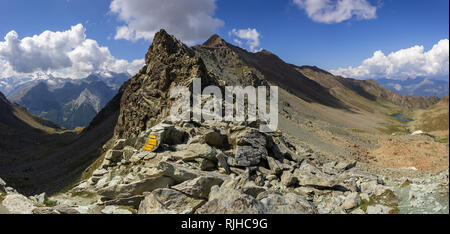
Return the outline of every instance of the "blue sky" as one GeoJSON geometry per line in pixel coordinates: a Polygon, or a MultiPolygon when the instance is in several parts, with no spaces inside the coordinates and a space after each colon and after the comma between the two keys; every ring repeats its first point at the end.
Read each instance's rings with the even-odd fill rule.
{"type": "MultiPolygon", "coordinates": [[[[6,49],[7,40],[3,38],[14,29],[20,39],[42,34],[46,29],[53,32],[70,30],[72,26],[83,24],[86,38],[95,40],[99,47],[107,47],[114,60],[106,59],[116,67],[115,60],[126,60],[130,63],[135,60],[142,59],[151,42],[152,33],[155,28],[166,26],[169,32],[178,36],[190,45],[207,39],[210,34],[217,33],[230,42],[239,40],[244,48],[256,50],[266,49],[278,55],[287,62],[299,65],[314,65],[339,74],[360,78],[369,78],[373,76],[383,76],[397,78],[414,74],[434,76],[448,75],[449,0],[343,0],[342,6],[333,0],[279,0],[275,1],[247,0],[194,0],[200,5],[196,6],[167,7],[171,12],[161,12],[158,8],[173,1],[176,5],[180,0],[159,1],[130,1],[116,0],[116,10],[112,10],[112,0],[45,0],[39,1],[17,0],[0,0],[0,41],[6,49]],[[184,32],[186,22],[179,19],[184,14],[198,16],[184,32]],[[118,37],[117,28],[122,26],[135,31],[136,35],[127,34],[118,37]],[[411,49],[391,56],[388,54],[405,49],[411,49]],[[148,7],[134,15],[133,9],[142,9],[148,7]],[[446,67],[436,67],[436,63],[444,63],[446,67]],[[423,62],[424,58],[429,58],[431,53],[433,58],[429,61],[423,62]],[[414,58],[414,61],[408,61],[403,57],[414,58]],[[374,58],[365,64],[363,60],[374,58]],[[374,57],[376,51],[383,52],[374,57]],[[436,49],[426,55],[436,45],[436,49]],[[190,36],[191,31],[198,32],[190,36]]],[[[19,70],[23,74],[18,65],[11,65],[12,54],[0,49],[0,57],[6,67],[8,61],[14,71],[19,70]]],[[[52,63],[42,69],[72,72],[63,66],[56,66],[52,63]]],[[[38,65],[27,70],[40,70],[38,65]]],[[[96,64],[94,70],[104,66],[96,64]]],[[[92,71],[86,68],[86,72],[92,71]]]]}

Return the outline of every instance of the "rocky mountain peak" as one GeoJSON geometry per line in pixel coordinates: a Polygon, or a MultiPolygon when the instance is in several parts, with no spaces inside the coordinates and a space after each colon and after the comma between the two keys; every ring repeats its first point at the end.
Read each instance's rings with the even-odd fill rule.
{"type": "Polygon", "coordinates": [[[207,41],[203,43],[203,46],[210,47],[217,47],[226,46],[227,44],[227,42],[222,38],[219,35],[215,34],[211,36],[207,41]]]}
{"type": "Polygon", "coordinates": [[[154,60],[157,58],[169,58],[173,55],[188,54],[186,55],[193,56],[193,53],[191,49],[178,40],[173,36],[169,34],[162,28],[157,34],[156,32],[153,42],[148,51],[145,57],[146,64],[150,64],[154,60]]]}
{"type": "Polygon", "coordinates": [[[217,84],[216,80],[210,77],[202,59],[195,56],[194,51],[165,31],[161,30],[155,36],[146,56],[146,65],[132,78],[126,83],[120,106],[120,114],[115,131],[115,137],[129,138],[138,136],[140,132],[147,130],[156,124],[167,116],[173,101],[169,97],[169,92],[172,87],[179,86],[192,87],[192,83],[195,78],[202,78],[202,86],[217,84]]]}

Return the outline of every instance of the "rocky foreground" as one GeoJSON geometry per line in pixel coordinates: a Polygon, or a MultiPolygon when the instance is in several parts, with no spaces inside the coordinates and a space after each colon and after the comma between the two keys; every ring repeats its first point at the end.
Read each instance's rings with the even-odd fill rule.
{"type": "Polygon", "coordinates": [[[364,171],[356,167],[356,162],[314,162],[315,153],[310,150],[297,148],[290,144],[280,132],[267,134],[259,132],[254,124],[238,123],[206,122],[202,123],[188,122],[172,123],[166,120],[134,138],[116,140],[111,146],[105,145],[108,150],[88,179],[81,181],[67,192],[48,197],[44,194],[31,197],[23,196],[0,180],[0,213],[39,214],[192,214],[301,214],[334,213],[367,214],[424,213],[448,213],[448,170],[430,178],[409,180],[382,178],[364,171]],[[150,135],[156,135],[160,143],[158,149],[153,152],[142,150],[150,135]]]}

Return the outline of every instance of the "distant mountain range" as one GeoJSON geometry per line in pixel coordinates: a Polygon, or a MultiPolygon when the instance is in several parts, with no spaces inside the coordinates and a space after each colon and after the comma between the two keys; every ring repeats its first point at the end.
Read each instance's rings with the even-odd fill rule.
{"type": "Polygon", "coordinates": [[[420,96],[425,96],[429,97],[434,96],[441,98],[449,93],[449,83],[448,79],[433,79],[422,77],[418,77],[413,79],[414,78],[400,79],[398,80],[382,78],[384,79],[377,79],[376,81],[384,87],[403,95],[420,96]]]}
{"type": "Polygon", "coordinates": [[[11,102],[16,103],[27,108],[32,113],[37,116],[47,119],[68,129],[87,126],[91,121],[100,111],[114,96],[117,92],[120,86],[129,78],[128,74],[120,73],[122,74],[112,74],[108,77],[98,74],[94,74],[82,79],[68,79],[51,77],[46,79],[38,78],[8,78],[0,80],[0,91],[4,93],[11,102]]]}

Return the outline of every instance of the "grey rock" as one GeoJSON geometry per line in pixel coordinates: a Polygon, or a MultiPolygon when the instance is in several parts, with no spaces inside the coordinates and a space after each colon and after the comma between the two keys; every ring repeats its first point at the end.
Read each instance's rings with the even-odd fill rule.
{"type": "Polygon", "coordinates": [[[262,203],[251,196],[234,189],[224,191],[217,191],[216,194],[210,196],[209,201],[204,205],[197,209],[196,213],[201,214],[264,214],[264,207],[262,203]]]}
{"type": "Polygon", "coordinates": [[[360,204],[361,200],[361,198],[357,192],[352,192],[354,193],[351,193],[347,196],[342,205],[342,209],[343,208],[347,210],[351,209],[358,206],[360,204]]]}
{"type": "Polygon", "coordinates": [[[253,182],[249,181],[251,182],[247,182],[242,189],[241,189],[244,194],[247,194],[255,198],[257,198],[259,194],[260,194],[266,191],[266,189],[264,187],[258,186],[253,182]]]}
{"type": "Polygon", "coordinates": [[[162,175],[172,178],[177,184],[186,181],[194,179],[201,176],[214,177],[219,178],[225,181],[229,178],[227,175],[220,174],[219,172],[215,171],[205,171],[195,170],[179,164],[167,162],[160,162],[158,165],[158,169],[162,170],[162,175]]]}
{"type": "Polygon", "coordinates": [[[157,189],[147,196],[145,198],[141,203],[139,207],[138,213],[141,214],[190,214],[194,213],[196,209],[202,205],[205,201],[201,199],[192,198],[176,190],[170,189],[157,189]]]}
{"type": "Polygon", "coordinates": [[[305,198],[301,196],[297,195],[293,193],[289,193],[283,196],[278,194],[271,194],[261,200],[261,202],[265,208],[265,213],[274,214],[314,214],[318,213],[318,212],[314,205],[305,198]]]}
{"type": "Polygon", "coordinates": [[[368,206],[367,209],[367,214],[389,214],[392,209],[392,208],[385,206],[377,204],[378,205],[372,206],[368,206]]]}
{"type": "Polygon", "coordinates": [[[212,161],[211,160],[202,158],[197,160],[199,163],[200,170],[205,171],[212,170],[216,168],[216,164],[212,161]]]}
{"type": "Polygon", "coordinates": [[[287,171],[283,171],[281,178],[281,182],[284,186],[288,187],[293,186],[299,183],[297,177],[293,176],[293,174],[291,172],[287,171]]]}
{"type": "Polygon", "coordinates": [[[116,163],[121,161],[122,159],[123,153],[122,151],[114,150],[110,150],[106,153],[105,158],[105,159],[111,162],[116,163]]]}
{"type": "Polygon", "coordinates": [[[132,212],[126,209],[122,209],[116,206],[106,206],[105,208],[101,210],[101,213],[104,214],[132,214],[132,212]]]}
{"type": "Polygon", "coordinates": [[[246,167],[258,165],[260,163],[263,156],[267,156],[267,152],[266,149],[260,148],[255,148],[251,146],[237,146],[236,149],[236,154],[235,158],[237,163],[237,165],[246,167]]]}
{"type": "Polygon", "coordinates": [[[171,178],[175,180],[176,183],[181,183],[188,180],[191,180],[200,176],[199,173],[193,170],[183,166],[176,164],[165,162],[160,162],[158,166],[158,169],[162,170],[164,175],[171,178]]]}
{"type": "Polygon", "coordinates": [[[218,159],[218,164],[225,170],[226,174],[231,174],[231,171],[229,166],[227,160],[229,157],[222,152],[219,152],[216,156],[217,161],[218,159]]]}
{"type": "Polygon", "coordinates": [[[46,193],[42,193],[42,194],[36,196],[36,201],[41,204],[45,204],[44,203],[47,198],[47,197],[46,193]]]}
{"type": "Polygon", "coordinates": [[[80,212],[73,208],[66,205],[58,205],[52,208],[60,214],[80,214],[80,212]]]}
{"type": "Polygon", "coordinates": [[[126,139],[120,139],[118,140],[117,140],[112,148],[112,150],[116,150],[119,151],[124,149],[126,141],[126,139]]]}
{"type": "Polygon", "coordinates": [[[334,168],[339,172],[343,172],[343,171],[352,169],[352,168],[356,167],[357,162],[355,161],[351,162],[341,162],[337,163],[337,164],[334,168]]]}
{"type": "Polygon", "coordinates": [[[203,138],[205,143],[211,146],[218,147],[220,148],[226,144],[228,140],[226,135],[221,133],[218,131],[211,130],[205,134],[203,138]]]}
{"type": "Polygon", "coordinates": [[[270,169],[271,169],[272,173],[276,175],[280,175],[281,174],[283,170],[283,166],[281,162],[271,157],[267,157],[267,161],[270,169]]]}
{"type": "Polygon", "coordinates": [[[208,199],[210,191],[212,186],[217,185],[219,186],[224,182],[223,179],[215,177],[209,177],[203,176],[192,180],[186,181],[182,183],[172,187],[172,189],[174,189],[186,194],[191,197],[203,199],[208,199]]]}
{"type": "Polygon", "coordinates": [[[44,215],[53,214],[59,214],[58,212],[51,208],[45,207],[40,207],[36,208],[32,210],[32,214],[44,215]]]}
{"type": "Polygon", "coordinates": [[[133,183],[127,184],[121,184],[109,185],[108,187],[98,190],[98,194],[104,197],[105,199],[110,200],[114,199],[132,197],[137,195],[141,195],[145,192],[150,192],[156,189],[169,187],[175,183],[174,179],[166,176],[156,176],[158,177],[149,178],[138,181],[133,183]]]}
{"type": "Polygon", "coordinates": [[[109,200],[102,203],[102,205],[107,205],[126,206],[133,207],[137,209],[142,201],[145,197],[145,195],[137,195],[131,197],[115,199],[113,200],[109,200]]]}
{"type": "Polygon", "coordinates": [[[93,176],[97,176],[100,177],[108,173],[109,172],[105,169],[98,169],[93,172],[93,176]]]}
{"type": "Polygon", "coordinates": [[[172,153],[171,154],[170,158],[174,161],[182,160],[185,162],[195,161],[196,159],[203,158],[207,159],[214,160],[217,153],[215,149],[210,146],[206,144],[202,144],[196,143],[195,144],[185,145],[182,147],[177,148],[177,151],[172,153]]]}
{"type": "Polygon", "coordinates": [[[30,214],[34,213],[32,211],[36,208],[32,202],[26,197],[20,194],[9,194],[3,199],[2,204],[10,213],[15,214],[30,214]]]}
{"type": "Polygon", "coordinates": [[[236,147],[235,158],[238,165],[246,167],[258,165],[262,159],[266,159],[268,155],[268,152],[266,148],[267,142],[266,136],[260,132],[254,129],[249,130],[244,132],[239,135],[236,140],[236,147]]]}
{"type": "Polygon", "coordinates": [[[360,208],[354,210],[350,213],[353,214],[365,214],[365,212],[360,208]]]}

